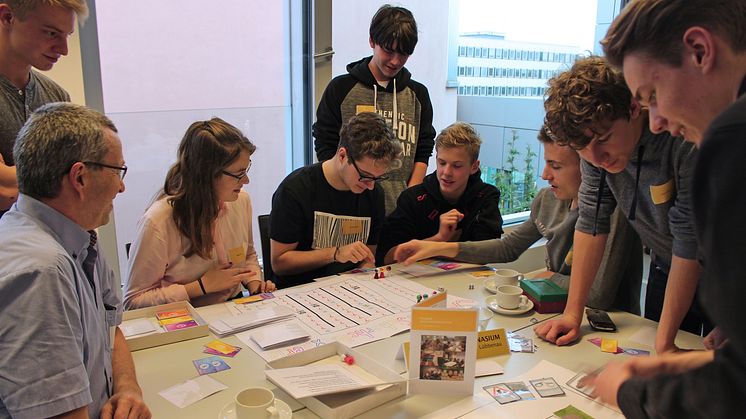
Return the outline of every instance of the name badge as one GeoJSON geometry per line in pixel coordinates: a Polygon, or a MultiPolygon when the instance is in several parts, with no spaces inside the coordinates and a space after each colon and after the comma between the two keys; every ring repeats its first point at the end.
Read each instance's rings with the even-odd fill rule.
{"type": "Polygon", "coordinates": [[[359,220],[342,220],[342,232],[344,235],[357,234],[361,234],[363,231],[363,223],[359,220]]]}
{"type": "Polygon", "coordinates": [[[650,185],[650,192],[653,203],[657,205],[665,203],[671,200],[673,196],[675,191],[675,187],[674,180],[672,179],[667,182],[663,184],[659,185],[650,185]]]}
{"type": "Polygon", "coordinates": [[[368,112],[376,112],[376,109],[374,105],[357,105],[356,108],[356,115],[361,113],[368,112]]]}

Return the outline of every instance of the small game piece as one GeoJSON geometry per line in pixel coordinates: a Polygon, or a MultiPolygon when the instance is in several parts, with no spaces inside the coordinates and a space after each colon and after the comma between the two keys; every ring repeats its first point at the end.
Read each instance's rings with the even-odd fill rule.
{"type": "Polygon", "coordinates": [[[384,271],[385,272],[382,268],[379,276],[380,279],[386,278],[385,277],[384,271]]]}
{"type": "Polygon", "coordinates": [[[392,271],[390,270],[392,269],[390,265],[388,265],[387,267],[386,265],[386,270],[388,271],[392,271]]]}
{"type": "Polygon", "coordinates": [[[433,291],[432,295],[434,296],[437,295],[438,292],[437,291],[433,291]]]}
{"type": "Polygon", "coordinates": [[[475,289],[475,285],[473,284],[469,284],[468,288],[469,290],[473,290],[475,289]]]}
{"type": "Polygon", "coordinates": [[[379,279],[379,274],[378,269],[375,270],[374,279],[379,279]]]}
{"type": "Polygon", "coordinates": [[[417,294],[416,299],[417,303],[421,302],[422,298],[423,298],[421,294],[417,294]]]}
{"type": "Polygon", "coordinates": [[[352,366],[354,363],[354,358],[352,355],[346,354],[343,357],[343,362],[350,366],[352,366]]]}
{"type": "Polygon", "coordinates": [[[437,286],[437,291],[442,293],[445,292],[445,288],[441,286],[439,286],[438,288],[437,286]]]}
{"type": "Polygon", "coordinates": [[[423,294],[423,299],[427,299],[428,298],[428,294],[423,294]]]}

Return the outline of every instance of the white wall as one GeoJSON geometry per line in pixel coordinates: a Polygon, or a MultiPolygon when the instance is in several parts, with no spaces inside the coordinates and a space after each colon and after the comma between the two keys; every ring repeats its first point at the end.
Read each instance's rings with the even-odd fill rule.
{"type": "MultiPolygon", "coordinates": [[[[125,244],[135,239],[137,221],[154,195],[162,186],[166,171],[175,159],[177,146],[188,125],[195,120],[218,116],[237,126],[257,145],[250,174],[251,182],[246,188],[253,200],[254,216],[270,212],[272,194],[286,173],[287,150],[290,143],[289,1],[226,0],[213,4],[195,0],[121,1],[96,1],[102,89],[105,112],[116,124],[123,142],[124,156],[129,169],[125,182],[127,190],[115,200],[114,214],[116,223],[117,248],[122,276],[126,273],[125,244]]],[[[255,244],[260,248],[258,230],[255,224],[255,244]]]]}
{"type": "MultiPolygon", "coordinates": [[[[456,120],[456,88],[446,88],[448,61],[447,51],[448,43],[449,0],[404,0],[392,4],[405,7],[413,13],[419,29],[418,42],[415,51],[406,64],[407,69],[411,72],[413,78],[427,87],[430,95],[434,113],[433,125],[438,132],[456,120]]],[[[334,51],[332,71],[334,76],[346,73],[346,64],[373,54],[369,44],[369,25],[371,19],[380,6],[388,2],[382,1],[352,1],[338,0],[333,2],[333,27],[332,34],[334,51]]],[[[429,171],[434,168],[431,164],[429,171]]]]}

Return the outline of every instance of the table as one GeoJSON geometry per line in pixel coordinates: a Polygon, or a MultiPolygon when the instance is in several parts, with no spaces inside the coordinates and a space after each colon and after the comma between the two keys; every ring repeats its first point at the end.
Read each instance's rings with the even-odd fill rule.
{"type": "MultiPolygon", "coordinates": [[[[204,345],[216,338],[209,336],[133,352],[139,383],[144,393],[144,397],[155,418],[215,418],[223,406],[231,402],[236,393],[245,387],[260,386],[272,389],[278,398],[288,403],[293,410],[295,418],[316,418],[317,416],[264,378],[265,361],[233,336],[221,339],[228,343],[245,347],[236,357],[226,359],[231,369],[210,376],[230,387],[181,410],[157,394],[164,389],[197,376],[191,361],[208,355],[201,352],[204,345]]],[[[610,337],[611,334],[592,331],[586,323],[581,327],[582,338],[575,345],[560,347],[536,339],[531,326],[535,323],[552,317],[556,314],[541,314],[531,311],[522,315],[508,316],[495,313],[492,317],[485,315],[489,310],[483,309],[480,314],[480,329],[505,328],[508,332],[520,329],[521,336],[533,338],[538,349],[536,353],[515,353],[494,358],[506,369],[501,381],[506,381],[527,371],[543,359],[571,370],[579,370],[591,363],[601,364],[607,361],[625,359],[627,354],[614,355],[604,353],[585,340],[592,337],[610,337]]],[[[396,399],[363,414],[359,418],[411,418],[424,416],[464,399],[464,396],[447,396],[415,395],[396,399]]],[[[473,269],[434,274],[430,276],[410,279],[434,289],[444,286],[450,294],[473,299],[481,303],[491,294],[482,287],[483,278],[477,278],[469,274],[473,269]],[[469,289],[469,284],[475,284],[474,289],[469,289]]],[[[395,371],[404,371],[404,361],[394,359],[403,341],[409,340],[409,332],[357,347],[356,349],[395,371]]],[[[653,348],[627,342],[630,336],[645,326],[657,326],[655,322],[624,312],[608,312],[619,329],[612,337],[622,345],[653,351],[653,348]]],[[[702,338],[680,330],[675,341],[677,345],[684,348],[703,349],[702,338]]],[[[482,391],[480,387],[495,382],[494,377],[482,377],[475,380],[475,391],[482,391]]]]}

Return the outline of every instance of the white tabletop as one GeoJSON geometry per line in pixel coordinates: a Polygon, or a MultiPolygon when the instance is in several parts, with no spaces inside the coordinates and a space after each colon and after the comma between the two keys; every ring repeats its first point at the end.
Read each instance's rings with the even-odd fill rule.
{"type": "MultiPolygon", "coordinates": [[[[296,418],[313,418],[318,417],[264,378],[265,361],[232,335],[220,340],[245,348],[234,358],[224,358],[232,369],[210,375],[229,387],[181,410],[157,394],[161,391],[178,383],[198,377],[192,361],[209,355],[202,352],[204,345],[216,338],[210,336],[133,352],[139,383],[143,390],[145,399],[155,418],[215,418],[225,404],[230,403],[237,392],[246,387],[260,386],[272,389],[277,397],[290,405],[296,418]]],[[[514,353],[494,358],[505,368],[505,379],[523,374],[543,359],[571,370],[579,370],[592,364],[601,365],[608,361],[626,359],[628,354],[615,355],[602,352],[586,339],[594,337],[607,337],[619,340],[619,346],[643,349],[653,352],[652,347],[628,340],[631,336],[644,327],[656,327],[658,323],[624,312],[609,312],[618,329],[616,333],[593,332],[585,321],[581,329],[582,337],[576,344],[564,347],[557,347],[536,338],[531,327],[535,322],[545,320],[557,314],[539,314],[532,310],[525,314],[509,316],[496,313],[489,319],[490,310],[481,310],[484,329],[505,328],[508,332],[520,329],[518,335],[533,339],[538,349],[535,353],[514,353]]],[[[358,417],[365,418],[379,418],[383,417],[402,418],[419,417],[436,411],[460,400],[462,396],[440,396],[416,395],[393,400],[358,417]]],[[[410,279],[434,289],[444,286],[450,294],[473,299],[483,304],[486,297],[492,294],[482,287],[483,278],[477,278],[467,273],[478,269],[444,272],[426,277],[410,279]],[[474,289],[469,289],[469,284],[474,284],[474,289]]],[[[402,342],[409,340],[409,332],[355,348],[395,371],[404,371],[404,362],[395,359],[402,342]]],[[[703,349],[701,337],[680,330],[676,342],[679,347],[703,349]]],[[[493,382],[495,377],[484,377],[476,379],[475,390],[493,382]]]]}

